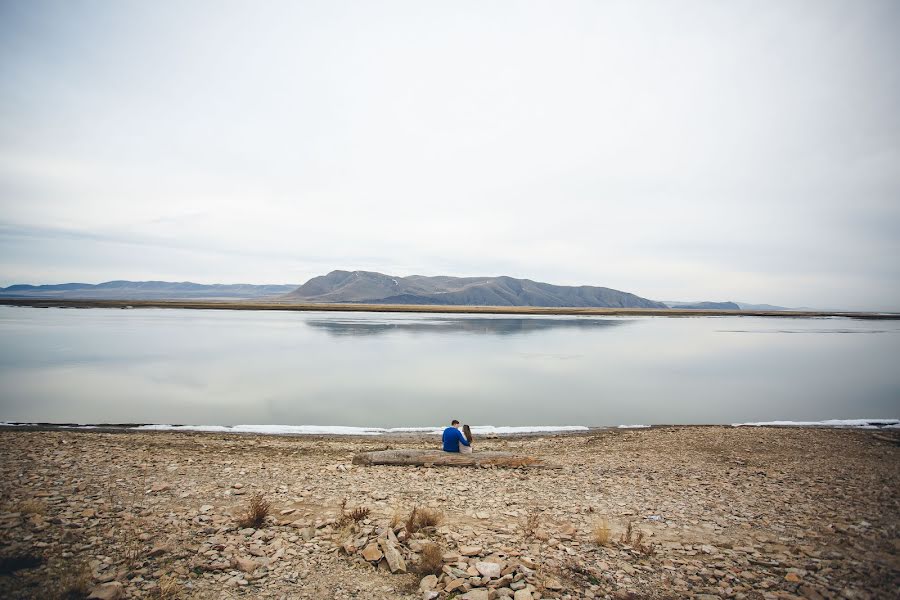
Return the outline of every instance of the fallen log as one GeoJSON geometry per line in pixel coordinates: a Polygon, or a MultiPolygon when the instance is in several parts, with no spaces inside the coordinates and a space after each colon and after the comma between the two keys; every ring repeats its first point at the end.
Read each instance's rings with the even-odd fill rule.
{"type": "Polygon", "coordinates": [[[423,466],[427,467],[440,466],[463,467],[477,467],[486,466],[516,468],[520,467],[539,468],[561,468],[535,457],[504,452],[475,452],[468,454],[447,452],[436,450],[404,449],[406,450],[388,450],[359,453],[355,455],[352,462],[358,465],[423,466]]]}
{"type": "Polygon", "coordinates": [[[872,434],[873,438],[878,440],[887,442],[891,443],[895,445],[900,445],[900,437],[895,437],[887,435],[877,434],[872,434]]]}

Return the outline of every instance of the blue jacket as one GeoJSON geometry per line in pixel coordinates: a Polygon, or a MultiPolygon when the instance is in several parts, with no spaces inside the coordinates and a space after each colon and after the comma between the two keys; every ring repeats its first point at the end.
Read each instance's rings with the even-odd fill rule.
{"type": "Polygon", "coordinates": [[[443,447],[443,451],[450,452],[459,452],[459,444],[461,443],[466,446],[470,445],[461,432],[456,428],[451,426],[445,429],[442,435],[443,447]]]}

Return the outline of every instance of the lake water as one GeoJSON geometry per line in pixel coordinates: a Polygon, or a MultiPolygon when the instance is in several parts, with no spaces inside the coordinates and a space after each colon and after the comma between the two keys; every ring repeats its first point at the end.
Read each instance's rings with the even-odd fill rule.
{"type": "Polygon", "coordinates": [[[0,307],[0,421],[24,422],[339,425],[371,427],[431,426],[455,419],[478,425],[559,425],[686,424],[850,418],[895,418],[900,415],[900,322],[830,318],[810,319],[740,317],[640,318],[537,317],[142,309],[47,309],[0,307]]]}

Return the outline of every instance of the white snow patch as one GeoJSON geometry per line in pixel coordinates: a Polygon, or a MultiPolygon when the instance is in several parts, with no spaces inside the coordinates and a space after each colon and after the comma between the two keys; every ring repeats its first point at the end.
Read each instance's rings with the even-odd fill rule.
{"type": "Polygon", "coordinates": [[[754,427],[769,426],[792,427],[837,427],[852,428],[875,429],[884,427],[895,428],[900,427],[900,419],[831,419],[833,420],[813,421],[780,421],[736,423],[731,426],[736,427],[743,427],[750,426],[754,427]]]}
{"type": "Polygon", "coordinates": [[[648,428],[652,427],[650,425],[640,424],[631,424],[629,425],[619,425],[618,428],[623,429],[631,429],[648,428]]]}
{"type": "MultiPolygon", "coordinates": [[[[445,427],[415,427],[375,428],[343,426],[324,426],[304,425],[300,426],[282,425],[240,425],[230,426],[208,425],[176,425],[154,424],[138,426],[132,429],[151,431],[186,431],[228,433],[240,433],[308,435],[350,435],[373,436],[394,433],[419,433],[440,435],[445,427]]],[[[509,434],[586,431],[590,428],[583,426],[471,426],[474,435],[509,434]]]]}

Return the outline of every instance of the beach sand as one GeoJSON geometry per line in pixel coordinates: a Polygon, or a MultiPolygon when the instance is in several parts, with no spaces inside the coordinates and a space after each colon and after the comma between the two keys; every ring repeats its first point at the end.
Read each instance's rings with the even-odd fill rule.
{"type": "Polygon", "coordinates": [[[596,431],[584,434],[501,437],[477,440],[476,449],[527,453],[557,464],[560,469],[362,467],[350,464],[355,452],[393,448],[435,447],[435,436],[271,436],[198,433],[0,430],[0,560],[0,596],[7,598],[50,598],[70,590],[96,590],[123,597],[174,598],[413,598],[552,598],[895,598],[900,584],[900,448],[886,439],[898,432],[807,428],[736,428],[715,426],[596,431]],[[259,529],[237,525],[252,496],[259,491],[273,504],[267,524],[259,529]],[[439,526],[407,536],[402,522],[415,505],[442,515],[439,526]],[[429,543],[439,545],[445,575],[437,580],[412,572],[429,543]],[[386,558],[374,566],[361,554],[395,550],[409,573],[392,573],[386,558]],[[368,518],[353,526],[335,523],[346,498],[346,509],[369,508],[368,518]]]}

